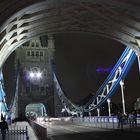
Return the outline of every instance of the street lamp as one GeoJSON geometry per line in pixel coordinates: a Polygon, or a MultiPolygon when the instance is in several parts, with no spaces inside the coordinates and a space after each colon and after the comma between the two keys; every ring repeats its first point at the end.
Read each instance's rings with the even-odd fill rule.
{"type": "Polygon", "coordinates": [[[100,115],[100,110],[101,109],[97,108],[97,112],[98,118],[100,115]]]}
{"type": "Polygon", "coordinates": [[[109,118],[111,116],[111,112],[110,103],[111,102],[110,99],[107,99],[108,107],[109,118]]]}
{"type": "Polygon", "coordinates": [[[124,81],[122,79],[120,82],[121,90],[122,98],[123,110],[123,114],[126,114],[125,108],[125,104],[124,93],[124,89],[123,91],[124,85],[124,81]]]}

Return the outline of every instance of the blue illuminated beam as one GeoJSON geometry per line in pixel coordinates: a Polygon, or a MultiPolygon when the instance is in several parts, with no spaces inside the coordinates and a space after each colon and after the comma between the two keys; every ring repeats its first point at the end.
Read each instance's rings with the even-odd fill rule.
{"type": "Polygon", "coordinates": [[[6,113],[8,110],[7,105],[5,99],[5,93],[3,89],[4,89],[4,85],[2,72],[0,69],[0,114],[6,114],[6,113]]]}

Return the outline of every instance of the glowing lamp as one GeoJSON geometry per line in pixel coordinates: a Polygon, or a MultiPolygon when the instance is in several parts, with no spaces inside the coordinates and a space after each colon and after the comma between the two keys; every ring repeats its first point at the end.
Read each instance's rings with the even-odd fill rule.
{"type": "Polygon", "coordinates": [[[37,78],[41,78],[42,74],[41,72],[37,72],[36,75],[37,78]]]}
{"type": "Polygon", "coordinates": [[[34,78],[35,76],[36,75],[32,72],[30,72],[29,75],[30,78],[34,78]]]}

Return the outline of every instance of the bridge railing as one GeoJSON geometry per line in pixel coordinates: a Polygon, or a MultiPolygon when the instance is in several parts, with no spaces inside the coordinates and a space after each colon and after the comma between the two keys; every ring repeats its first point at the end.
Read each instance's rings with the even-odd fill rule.
{"type": "MultiPolygon", "coordinates": [[[[117,116],[109,116],[111,117],[107,116],[98,116],[100,117],[96,116],[93,116],[89,117],[82,117],[84,118],[80,117],[74,117],[72,118],[72,122],[76,124],[81,124],[95,127],[106,128],[118,128],[118,121],[117,116]]],[[[128,126],[129,124],[128,118],[127,120],[126,118],[123,122],[124,127],[128,126]]],[[[140,116],[138,116],[137,119],[137,125],[140,125],[140,116]]]]}
{"type": "MultiPolygon", "coordinates": [[[[8,131],[6,133],[6,140],[29,140],[28,129],[27,125],[26,127],[10,127],[8,131]]],[[[2,140],[2,135],[0,131],[0,140],[2,140]]]]}

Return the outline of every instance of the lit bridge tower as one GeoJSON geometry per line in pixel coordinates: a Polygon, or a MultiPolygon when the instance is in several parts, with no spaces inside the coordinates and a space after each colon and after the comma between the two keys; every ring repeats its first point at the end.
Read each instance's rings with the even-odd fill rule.
{"type": "Polygon", "coordinates": [[[52,116],[54,116],[55,112],[54,99],[52,71],[52,67],[51,64],[53,60],[54,62],[54,41],[52,36],[48,35],[47,37],[43,36],[44,37],[37,37],[27,42],[20,47],[15,51],[15,63],[17,67],[17,62],[21,63],[20,64],[21,70],[20,75],[19,90],[19,94],[18,109],[19,115],[21,115],[25,114],[25,109],[28,104],[37,103],[43,103],[45,106],[48,114],[52,116]]]}

